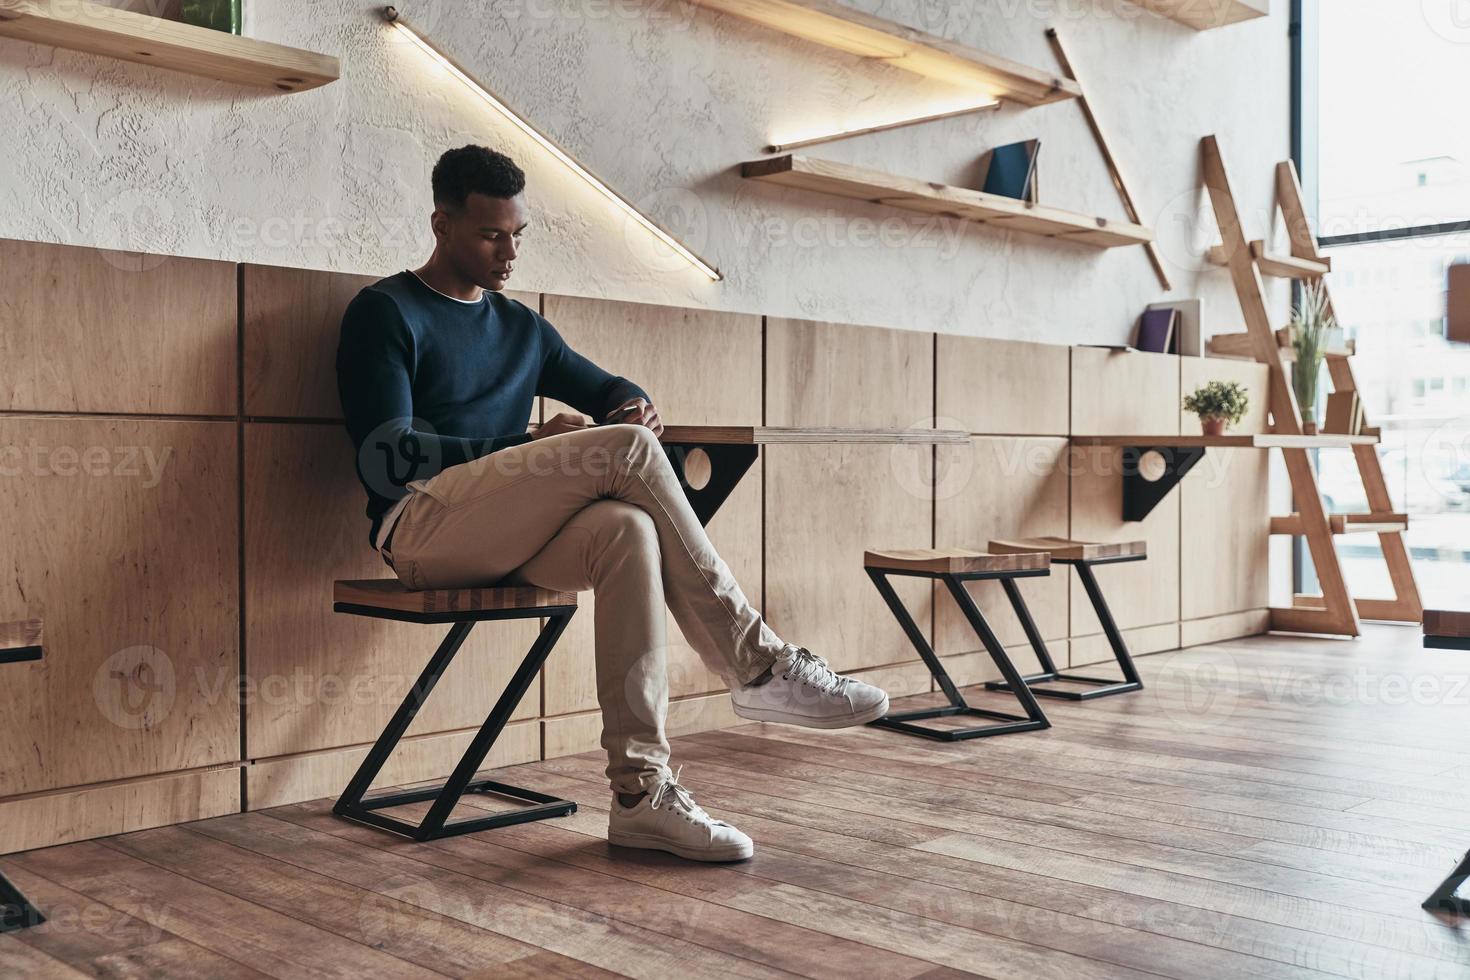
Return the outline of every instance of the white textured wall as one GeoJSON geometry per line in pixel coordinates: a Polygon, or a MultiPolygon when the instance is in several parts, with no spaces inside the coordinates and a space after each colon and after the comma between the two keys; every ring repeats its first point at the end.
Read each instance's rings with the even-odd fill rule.
{"type": "MultiPolygon", "coordinates": [[[[428,252],[428,171],[442,149],[475,140],[510,151],[528,171],[534,218],[513,288],[1053,342],[1120,342],[1143,306],[1162,295],[1141,249],[1096,250],[742,180],[736,168],[770,141],[951,107],[970,95],[675,0],[510,0],[403,4],[405,13],[588,166],[679,233],[727,276],[717,284],[651,245],[644,234],[381,24],[376,5],[340,0],[249,0],[253,36],[338,54],[344,78],[314,92],[279,95],[0,38],[0,236],[379,274],[418,264],[428,252]]],[[[1269,18],[1199,34],[1116,0],[849,0],[855,6],[1052,71],[1044,27],[1058,26],[1150,224],[1157,226],[1178,296],[1205,295],[1210,326],[1235,330],[1241,322],[1227,275],[1200,260],[1198,138],[1220,134],[1253,237],[1264,235],[1272,199],[1271,165],[1288,154],[1286,2],[1269,18]]],[[[952,120],[814,148],[807,153],[913,176],[959,183],[990,145],[1039,136],[1042,202],[1114,217],[1124,214],[1075,103],[952,120]]]]}

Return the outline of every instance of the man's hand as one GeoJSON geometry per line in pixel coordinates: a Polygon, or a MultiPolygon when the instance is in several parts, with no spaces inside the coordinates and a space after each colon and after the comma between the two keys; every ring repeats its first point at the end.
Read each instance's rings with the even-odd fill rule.
{"type": "Polygon", "coordinates": [[[585,429],[590,426],[590,418],[577,413],[559,413],[537,427],[532,433],[533,440],[563,433],[585,429]]]}
{"type": "Polygon", "coordinates": [[[610,413],[605,422],[642,425],[652,430],[655,436],[660,436],[664,428],[657,409],[645,399],[640,397],[632,400],[610,413]]]}

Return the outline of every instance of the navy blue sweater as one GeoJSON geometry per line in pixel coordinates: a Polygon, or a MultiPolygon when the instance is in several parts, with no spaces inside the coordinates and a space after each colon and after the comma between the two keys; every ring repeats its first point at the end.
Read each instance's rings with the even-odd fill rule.
{"type": "Polygon", "coordinates": [[[536,395],[558,399],[601,422],[607,413],[636,397],[649,397],[637,384],[610,374],[571,349],[547,320],[520,302],[487,290],[479,302],[467,304],[432,290],[408,270],[364,288],[349,305],[343,318],[336,362],[339,393],[346,425],[356,451],[357,474],[368,494],[369,542],[374,542],[384,514],[407,493],[406,483],[430,478],[445,469],[530,440],[526,431],[536,395]]]}

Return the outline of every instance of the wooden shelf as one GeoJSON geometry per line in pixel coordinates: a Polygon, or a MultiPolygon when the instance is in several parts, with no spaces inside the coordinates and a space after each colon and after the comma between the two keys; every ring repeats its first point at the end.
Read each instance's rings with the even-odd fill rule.
{"type": "MultiPolygon", "coordinates": [[[[1331,532],[1336,535],[1355,533],[1394,533],[1407,531],[1409,520],[1407,514],[1371,514],[1328,514],[1328,521],[1331,532]]],[[[1300,515],[1294,512],[1290,515],[1271,518],[1271,533],[1285,535],[1305,535],[1300,515]]]]}
{"type": "Polygon", "coordinates": [[[746,445],[795,444],[968,444],[971,438],[967,432],[955,430],[919,429],[872,429],[828,427],[747,426],[691,426],[671,425],[664,428],[661,441],[666,444],[742,444],[746,445]]]}
{"type": "MultiPolygon", "coordinates": [[[[1209,353],[1214,356],[1233,357],[1255,360],[1255,352],[1254,343],[1248,333],[1237,333],[1219,334],[1210,338],[1207,345],[1209,353]]],[[[1289,328],[1282,328],[1276,332],[1279,351],[1283,361],[1294,362],[1297,356],[1292,345],[1289,328]]],[[[1355,355],[1355,341],[1349,339],[1342,348],[1332,348],[1323,352],[1325,358],[1347,358],[1355,355]]]]}
{"type": "Polygon", "coordinates": [[[825,0],[691,0],[698,5],[725,12],[839,51],[899,67],[918,74],[973,89],[978,88],[995,96],[1028,105],[1039,105],[1078,97],[1082,89],[1074,81],[825,0]]]}
{"type": "Polygon", "coordinates": [[[1198,30],[1207,30],[1269,15],[1270,10],[1270,0],[1189,0],[1132,0],[1136,5],[1198,30]]]}
{"type": "Polygon", "coordinates": [[[1153,241],[1150,229],[1126,222],[1088,216],[1006,197],[866,169],[844,164],[788,154],[742,164],[742,177],[881,204],[921,213],[945,215],[1011,230],[1103,247],[1133,246],[1153,241]]]}
{"type": "MultiPolygon", "coordinates": [[[[1319,278],[1331,271],[1331,258],[1324,256],[1318,259],[1306,259],[1287,254],[1270,253],[1266,250],[1264,241],[1256,240],[1249,243],[1249,249],[1259,271],[1265,276],[1275,278],[1307,280],[1319,278]]],[[[1216,266],[1229,266],[1228,253],[1223,245],[1214,245],[1208,251],[1208,260],[1216,266]]]]}
{"type": "Polygon", "coordinates": [[[1378,436],[1336,434],[1298,435],[1266,433],[1253,434],[1210,436],[1196,435],[1186,436],[1136,435],[1072,436],[1072,442],[1077,445],[1131,447],[1162,447],[1249,448],[1346,448],[1356,445],[1373,445],[1379,442],[1378,436]]]}
{"type": "Polygon", "coordinates": [[[339,78],[339,62],[335,57],[76,0],[0,0],[0,35],[236,83],[290,92],[318,87],[339,78]]]}

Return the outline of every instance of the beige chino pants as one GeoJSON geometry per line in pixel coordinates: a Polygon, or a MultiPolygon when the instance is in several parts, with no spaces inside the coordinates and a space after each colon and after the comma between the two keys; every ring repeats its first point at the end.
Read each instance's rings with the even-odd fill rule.
{"type": "Polygon", "coordinates": [[[732,688],[753,680],[773,664],[785,645],[748,601],[693,512],[659,441],[647,427],[615,424],[546,437],[449,468],[426,481],[417,482],[392,534],[390,562],[401,582],[414,589],[526,584],[559,591],[593,590],[597,688],[604,724],[602,743],[609,756],[607,773],[614,790],[633,794],[656,785],[668,771],[669,750],[664,727],[668,702],[664,603],[703,662],[732,688]]]}

